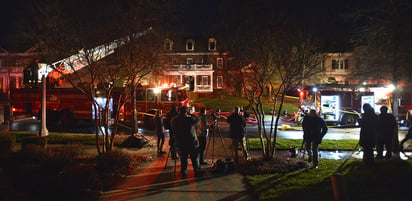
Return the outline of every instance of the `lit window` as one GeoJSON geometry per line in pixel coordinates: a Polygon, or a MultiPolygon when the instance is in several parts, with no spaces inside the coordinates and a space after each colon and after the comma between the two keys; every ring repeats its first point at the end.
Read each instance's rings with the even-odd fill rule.
{"type": "Polygon", "coordinates": [[[186,51],[194,51],[194,46],[195,44],[193,40],[191,39],[190,39],[186,41],[186,51]]]}
{"type": "Polygon", "coordinates": [[[211,51],[215,51],[216,49],[216,39],[214,38],[210,38],[208,43],[209,45],[208,46],[208,50],[211,51]]]}
{"type": "Polygon", "coordinates": [[[217,68],[223,68],[223,58],[217,58],[217,68]]]}

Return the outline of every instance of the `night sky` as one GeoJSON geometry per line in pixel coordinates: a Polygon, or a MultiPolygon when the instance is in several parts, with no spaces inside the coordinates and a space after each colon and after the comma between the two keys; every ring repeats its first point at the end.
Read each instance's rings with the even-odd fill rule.
{"type": "MultiPolygon", "coordinates": [[[[341,15],[348,10],[349,7],[354,7],[356,1],[348,0],[287,0],[289,1],[275,0],[257,0],[249,2],[281,2],[285,4],[294,12],[304,20],[306,24],[316,31],[323,39],[331,43],[337,42],[345,39],[342,38],[348,38],[352,30],[351,24],[342,20],[341,15]]],[[[190,27],[194,30],[199,30],[197,26],[203,26],[206,24],[211,24],[218,23],[221,12],[227,10],[229,13],[232,9],[236,10],[236,4],[235,4],[228,8],[219,6],[222,2],[233,2],[237,1],[214,0],[200,1],[180,0],[176,0],[176,4],[183,10],[179,23],[184,25],[186,27],[190,27]]],[[[26,7],[30,6],[30,0],[16,0],[12,1],[6,0],[2,0],[0,11],[0,24],[1,28],[0,37],[0,45],[10,42],[13,35],[15,35],[15,23],[26,7]]]]}

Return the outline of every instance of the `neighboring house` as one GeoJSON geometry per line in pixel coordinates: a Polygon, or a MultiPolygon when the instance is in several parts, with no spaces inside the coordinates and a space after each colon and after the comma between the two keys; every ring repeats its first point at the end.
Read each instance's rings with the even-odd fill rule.
{"type": "Polygon", "coordinates": [[[354,81],[350,75],[353,70],[355,70],[355,63],[352,57],[352,53],[326,53],[325,59],[321,62],[319,66],[322,72],[319,75],[307,80],[304,80],[304,85],[327,84],[353,84],[354,81]]]}
{"type": "Polygon", "coordinates": [[[11,50],[9,51],[5,49],[0,47],[0,92],[1,96],[0,101],[4,101],[5,98],[9,92],[11,88],[18,88],[22,87],[23,79],[23,71],[29,64],[33,62],[38,55],[36,51],[37,48],[35,47],[22,51],[16,50],[11,50]]]}
{"type": "Polygon", "coordinates": [[[180,84],[187,85],[192,92],[199,93],[211,93],[217,90],[226,88],[225,84],[228,53],[219,44],[219,42],[216,37],[210,36],[212,37],[186,37],[174,39],[170,38],[164,40],[164,49],[163,58],[164,64],[156,73],[160,79],[156,79],[156,83],[152,81],[155,85],[159,86],[165,83],[172,84],[180,84]]]}

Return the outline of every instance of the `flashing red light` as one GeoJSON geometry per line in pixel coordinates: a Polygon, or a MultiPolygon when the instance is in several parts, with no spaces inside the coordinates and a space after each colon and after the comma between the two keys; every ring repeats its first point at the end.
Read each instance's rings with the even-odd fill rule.
{"type": "Polygon", "coordinates": [[[304,93],[303,91],[300,91],[299,94],[301,97],[305,94],[304,93]]]}
{"type": "Polygon", "coordinates": [[[16,110],[16,108],[13,107],[12,110],[14,113],[16,110]]]}

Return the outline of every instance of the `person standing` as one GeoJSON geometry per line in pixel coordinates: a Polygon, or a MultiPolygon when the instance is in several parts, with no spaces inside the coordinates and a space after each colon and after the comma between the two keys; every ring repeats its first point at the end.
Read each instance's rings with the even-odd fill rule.
{"type": "Polygon", "coordinates": [[[201,107],[199,115],[200,123],[198,127],[198,131],[199,149],[199,156],[200,164],[203,165],[207,164],[207,163],[204,159],[204,154],[206,146],[209,130],[208,119],[207,112],[205,107],[201,107]]]}
{"type": "Polygon", "coordinates": [[[165,128],[169,130],[169,143],[171,155],[171,158],[174,160],[178,159],[176,146],[175,143],[175,135],[173,129],[171,125],[171,121],[174,117],[178,115],[177,108],[177,106],[176,105],[172,105],[171,108],[171,110],[167,113],[166,118],[164,122],[165,128]]]}
{"type": "Polygon", "coordinates": [[[400,146],[399,144],[401,152],[405,153],[404,152],[404,143],[411,139],[412,139],[412,124],[409,128],[407,133],[404,138],[400,141],[400,146]]]}
{"type": "Polygon", "coordinates": [[[313,162],[313,167],[316,168],[318,167],[318,150],[319,144],[321,144],[323,138],[327,132],[328,130],[327,126],[325,122],[322,118],[317,115],[316,110],[312,109],[308,112],[310,113],[304,117],[302,124],[304,134],[303,135],[303,140],[304,144],[309,156],[309,162],[313,162]]]}
{"type": "Polygon", "coordinates": [[[370,104],[367,103],[363,105],[363,107],[364,113],[360,121],[360,127],[361,125],[360,133],[359,144],[363,149],[363,160],[364,164],[369,165],[373,165],[374,163],[374,158],[373,149],[376,143],[376,140],[377,136],[376,132],[378,121],[378,117],[375,113],[374,110],[370,104]]]}
{"type": "Polygon", "coordinates": [[[200,176],[202,172],[200,170],[200,166],[198,158],[198,141],[196,133],[196,127],[200,122],[198,117],[189,113],[189,107],[184,106],[180,108],[178,116],[174,117],[171,121],[171,125],[174,131],[175,136],[176,144],[180,151],[181,171],[182,176],[186,178],[187,172],[188,158],[189,154],[192,162],[193,168],[195,172],[195,176],[200,176]]]}
{"type": "Polygon", "coordinates": [[[241,115],[240,107],[236,106],[233,113],[227,118],[227,121],[230,125],[230,136],[232,139],[232,146],[234,154],[234,159],[236,164],[239,164],[238,150],[239,144],[241,145],[245,159],[248,160],[250,159],[249,154],[246,147],[246,143],[245,132],[246,122],[245,118],[241,115]]]}
{"type": "Polygon", "coordinates": [[[163,147],[165,138],[164,134],[165,132],[163,119],[163,115],[162,110],[158,110],[155,116],[155,129],[157,136],[157,153],[160,155],[166,153],[163,151],[163,147]]]}
{"type": "Polygon", "coordinates": [[[392,142],[394,137],[397,130],[397,123],[395,118],[392,114],[388,113],[388,107],[384,106],[383,105],[380,109],[380,113],[378,117],[378,124],[379,130],[378,128],[377,147],[377,154],[376,158],[378,159],[382,159],[383,158],[383,154],[384,146],[386,149],[385,159],[391,159],[392,155],[392,142]]]}

